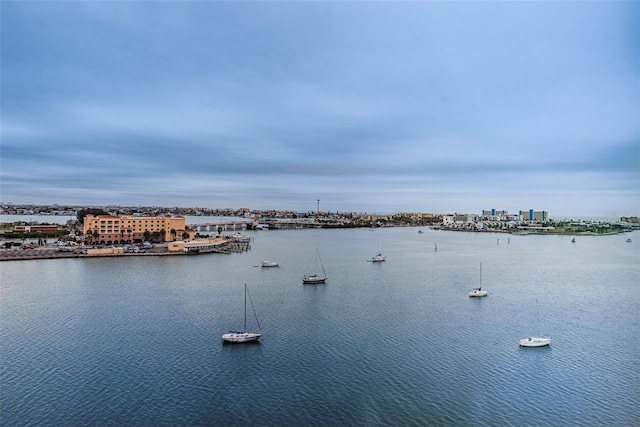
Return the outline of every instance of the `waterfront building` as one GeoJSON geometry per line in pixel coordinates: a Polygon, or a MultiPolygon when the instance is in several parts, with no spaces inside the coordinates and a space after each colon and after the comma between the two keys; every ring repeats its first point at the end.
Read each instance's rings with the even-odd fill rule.
{"type": "Polygon", "coordinates": [[[427,220],[433,219],[434,215],[432,213],[410,212],[400,212],[393,215],[392,219],[401,218],[408,218],[413,221],[416,221],[427,220]]]}
{"type": "Polygon", "coordinates": [[[527,210],[521,210],[519,213],[521,220],[526,221],[530,221],[545,222],[549,220],[549,216],[547,211],[535,211],[532,209],[527,210]]]}
{"type": "Polygon", "coordinates": [[[510,220],[508,211],[504,210],[501,210],[491,209],[489,210],[483,210],[482,213],[482,217],[486,217],[490,219],[491,220],[495,221],[510,220]]]}
{"type": "Polygon", "coordinates": [[[86,239],[101,244],[131,243],[154,239],[170,242],[183,239],[183,234],[187,233],[189,239],[194,237],[195,231],[187,228],[184,217],[166,215],[162,217],[122,215],[123,216],[107,215],[95,215],[88,214],[84,219],[83,233],[86,239]]]}
{"type": "Polygon", "coordinates": [[[444,225],[447,226],[455,224],[467,224],[476,223],[480,221],[477,215],[465,214],[460,214],[456,213],[454,214],[442,215],[444,225]]]}

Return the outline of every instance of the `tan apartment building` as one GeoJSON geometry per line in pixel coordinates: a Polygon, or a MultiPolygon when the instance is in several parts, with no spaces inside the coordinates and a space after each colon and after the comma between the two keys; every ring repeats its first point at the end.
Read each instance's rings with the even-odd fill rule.
{"type": "Polygon", "coordinates": [[[519,213],[521,221],[530,221],[545,222],[549,220],[549,215],[547,211],[535,211],[532,209],[528,210],[521,210],[519,213]]]}
{"type": "Polygon", "coordinates": [[[102,244],[122,244],[140,242],[147,240],[156,239],[167,242],[182,240],[184,232],[189,234],[189,239],[194,238],[195,230],[187,229],[184,217],[167,215],[162,217],[136,217],[129,215],[117,216],[113,215],[100,215],[96,216],[89,214],[85,217],[83,229],[85,240],[102,244]]]}

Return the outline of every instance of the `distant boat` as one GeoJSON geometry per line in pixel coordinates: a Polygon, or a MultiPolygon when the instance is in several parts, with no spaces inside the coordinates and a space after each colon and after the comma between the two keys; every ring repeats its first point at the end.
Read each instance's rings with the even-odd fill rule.
{"type": "Polygon", "coordinates": [[[279,264],[275,261],[270,261],[266,260],[268,261],[262,261],[261,266],[262,267],[279,267],[279,264]]]}
{"type": "Polygon", "coordinates": [[[382,262],[386,260],[385,256],[384,256],[380,253],[372,257],[371,258],[369,261],[372,262],[382,262]]]}
{"type": "MultiPolygon", "coordinates": [[[[228,333],[222,335],[223,342],[237,343],[241,343],[255,341],[259,340],[262,335],[262,332],[259,333],[255,332],[247,332],[247,297],[248,293],[247,286],[245,283],[244,313],[244,329],[241,331],[231,331],[228,333]]],[[[260,331],[261,329],[249,294],[249,299],[253,310],[256,322],[260,331]]]]}
{"type": "Polygon", "coordinates": [[[633,241],[629,238],[627,239],[626,240],[627,243],[631,243],[633,241]]]}
{"type": "Polygon", "coordinates": [[[488,291],[484,291],[481,289],[482,283],[482,263],[480,263],[480,272],[479,287],[472,289],[469,293],[469,297],[483,297],[488,295],[488,291]]]}
{"type": "Polygon", "coordinates": [[[424,232],[422,230],[418,230],[418,234],[423,234],[424,232]]]}
{"type": "Polygon", "coordinates": [[[573,243],[577,242],[576,241],[575,237],[573,237],[571,241],[573,243]]]}
{"type": "Polygon", "coordinates": [[[316,249],[316,274],[311,275],[303,277],[303,284],[324,284],[326,280],[326,275],[322,261],[320,257],[318,249],[316,249]],[[318,276],[317,271],[318,264],[319,262],[322,269],[323,276],[318,276]]]}
{"type": "Polygon", "coordinates": [[[519,340],[519,346],[524,347],[540,347],[550,345],[551,341],[551,338],[533,337],[523,339],[519,340]]]}
{"type": "Polygon", "coordinates": [[[538,335],[537,337],[530,337],[519,340],[519,346],[524,347],[540,347],[550,345],[551,341],[551,337],[547,338],[548,337],[541,337],[539,336],[538,315],[538,301],[536,298],[536,324],[538,331],[537,333],[538,335]]]}
{"type": "Polygon", "coordinates": [[[231,236],[231,239],[233,242],[244,243],[250,242],[251,238],[244,235],[238,232],[231,236]]]}
{"type": "Polygon", "coordinates": [[[385,261],[386,257],[382,255],[381,246],[381,240],[380,243],[380,252],[376,255],[370,258],[372,259],[368,260],[370,262],[381,262],[385,261]]]}

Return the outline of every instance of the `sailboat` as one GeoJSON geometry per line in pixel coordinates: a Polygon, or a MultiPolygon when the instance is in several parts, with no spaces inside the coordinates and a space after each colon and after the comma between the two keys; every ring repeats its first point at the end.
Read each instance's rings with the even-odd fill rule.
{"type": "Polygon", "coordinates": [[[469,297],[483,297],[488,295],[488,291],[484,291],[481,289],[482,285],[482,263],[480,263],[480,278],[479,287],[472,289],[469,293],[469,297]]]}
{"type": "Polygon", "coordinates": [[[318,249],[316,249],[316,274],[311,275],[303,277],[303,284],[324,284],[326,280],[326,275],[322,261],[320,257],[318,249]],[[320,264],[323,272],[323,276],[318,276],[317,271],[318,261],[320,264]]]}
{"type": "Polygon", "coordinates": [[[530,337],[519,340],[519,346],[524,347],[540,347],[549,345],[551,342],[551,337],[548,338],[539,336],[538,315],[538,301],[536,298],[536,323],[538,331],[538,337],[530,337]]]}
{"type": "Polygon", "coordinates": [[[372,259],[368,260],[370,262],[381,262],[385,261],[386,257],[382,255],[381,250],[381,240],[380,243],[380,253],[370,258],[372,259]]]}
{"type": "Polygon", "coordinates": [[[244,327],[243,331],[229,331],[229,333],[223,334],[222,338],[224,342],[237,343],[241,343],[255,341],[259,340],[262,334],[255,310],[254,310],[250,295],[249,296],[249,300],[251,304],[258,327],[260,329],[260,333],[254,332],[247,332],[247,298],[248,292],[246,282],[245,284],[244,314],[244,327]]]}

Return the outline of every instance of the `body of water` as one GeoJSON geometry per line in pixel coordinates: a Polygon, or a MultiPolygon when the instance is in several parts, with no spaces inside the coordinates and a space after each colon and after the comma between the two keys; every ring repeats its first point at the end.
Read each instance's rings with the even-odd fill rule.
{"type": "MultiPolygon", "coordinates": [[[[132,257],[1,262],[0,335],[0,424],[5,425],[142,425],[381,426],[398,425],[625,426],[640,425],[640,355],[638,351],[640,324],[637,290],[640,280],[639,233],[592,237],[547,236],[452,232],[412,228],[262,231],[245,233],[253,238],[251,251],[236,254],[174,257],[132,257]],[[244,282],[248,285],[263,335],[259,344],[222,345],[221,334],[242,327],[244,282]],[[316,247],[322,258],[328,279],[325,285],[302,285],[302,276],[314,273],[316,247]],[[549,348],[518,348],[518,339],[538,334],[554,338],[549,348]],[[482,288],[489,291],[488,298],[468,298],[468,291],[478,285],[482,261],[482,288]],[[366,261],[381,250],[388,260],[381,264],[366,261]],[[279,268],[255,267],[267,259],[280,262],[279,268]]],[[[250,330],[258,329],[251,315],[250,330]]]]}

